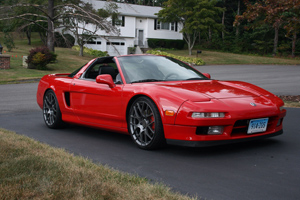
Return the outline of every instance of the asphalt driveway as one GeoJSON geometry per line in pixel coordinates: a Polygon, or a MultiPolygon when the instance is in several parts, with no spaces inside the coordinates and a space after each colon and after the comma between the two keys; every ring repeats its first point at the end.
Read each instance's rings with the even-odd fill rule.
{"type": "MultiPolygon", "coordinates": [[[[96,163],[105,164],[122,171],[145,177],[152,181],[165,183],[175,190],[192,196],[196,195],[201,198],[219,200],[232,200],[236,199],[251,200],[290,200],[299,199],[300,195],[299,187],[300,183],[300,125],[300,108],[287,108],[287,115],[284,121],[284,135],[256,142],[205,148],[188,148],[172,146],[158,151],[146,151],[138,149],[131,140],[130,136],[79,126],[71,126],[65,129],[55,130],[47,128],[42,119],[42,112],[36,102],[35,98],[37,83],[23,84],[0,85],[0,127],[12,130],[53,146],[63,148],[75,154],[90,158],[96,163]]],[[[211,73],[213,79],[230,80],[242,80],[256,84],[278,95],[300,95],[300,66],[261,66],[255,65],[243,66],[233,65],[231,66],[205,66],[197,67],[200,71],[211,73]]]]}

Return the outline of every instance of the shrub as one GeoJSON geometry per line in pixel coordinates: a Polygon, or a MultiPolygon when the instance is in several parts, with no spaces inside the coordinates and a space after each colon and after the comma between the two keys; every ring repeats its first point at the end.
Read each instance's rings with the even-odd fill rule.
{"type": "Polygon", "coordinates": [[[186,43],[182,40],[178,40],[162,39],[148,39],[148,44],[150,48],[159,48],[174,49],[178,49],[180,50],[184,48],[184,45],[186,43]]]}
{"type": "Polygon", "coordinates": [[[38,48],[31,49],[27,58],[26,63],[28,63],[29,67],[29,68],[33,68],[41,70],[43,70],[47,69],[47,63],[48,65],[51,61],[52,62],[56,61],[57,56],[55,53],[48,51],[50,50],[46,47],[36,47],[38,48]]]}
{"type": "Polygon", "coordinates": [[[13,39],[12,34],[8,32],[5,32],[4,37],[4,44],[7,48],[8,52],[11,52],[14,47],[15,49],[15,45],[13,39]]]}
{"type": "MultiPolygon", "coordinates": [[[[96,57],[103,57],[108,56],[110,55],[106,52],[108,51],[104,51],[104,52],[99,50],[95,50],[90,48],[84,47],[83,52],[96,57]]],[[[77,45],[76,45],[71,48],[77,51],[81,50],[79,49],[81,48],[77,45]]]]}
{"type": "Polygon", "coordinates": [[[203,65],[206,63],[200,58],[193,58],[181,56],[177,56],[163,51],[151,50],[149,50],[145,53],[157,55],[162,55],[174,58],[190,64],[193,65],[198,65],[196,66],[203,65]]]}

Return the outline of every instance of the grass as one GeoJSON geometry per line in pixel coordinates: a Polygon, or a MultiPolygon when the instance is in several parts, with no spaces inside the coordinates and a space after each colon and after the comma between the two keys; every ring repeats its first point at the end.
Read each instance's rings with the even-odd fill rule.
{"type": "MultiPolygon", "coordinates": [[[[288,65],[299,65],[300,63],[300,58],[285,58],[267,57],[250,55],[246,55],[230,53],[219,52],[206,50],[202,50],[202,54],[198,54],[198,57],[202,58],[205,62],[207,65],[211,65],[238,64],[269,64],[288,65]]],[[[179,56],[195,57],[197,53],[196,54],[196,50],[193,50],[192,55],[193,56],[189,56],[187,50],[169,50],[166,52],[171,53],[179,56]]]]}
{"type": "Polygon", "coordinates": [[[284,101],[285,105],[283,106],[287,107],[300,108],[300,102],[286,101],[284,101]]]}
{"type": "Polygon", "coordinates": [[[131,175],[114,170],[108,167],[95,164],[92,161],[85,158],[73,155],[62,149],[50,147],[49,145],[43,144],[27,137],[19,135],[15,133],[4,129],[0,129],[0,199],[123,199],[136,199],[140,200],[145,199],[178,199],[187,200],[191,198],[171,191],[169,188],[161,184],[150,184],[147,179],[131,175]]]}
{"type": "MultiPolygon", "coordinates": [[[[16,48],[11,51],[13,52],[7,52],[6,46],[4,48],[5,54],[11,55],[11,68],[6,70],[0,70],[0,84],[3,84],[11,82],[18,82],[19,80],[34,79],[41,78],[43,75],[51,73],[68,73],[78,68],[93,58],[92,56],[86,55],[83,57],[79,57],[77,51],[71,49],[65,48],[55,48],[55,53],[58,54],[58,62],[48,65],[49,70],[43,70],[27,69],[22,66],[22,56],[27,56],[32,48],[42,45],[41,41],[37,33],[33,33],[32,41],[32,45],[29,46],[27,43],[27,39],[24,35],[14,34],[14,40],[16,48]]],[[[237,54],[220,52],[210,51],[205,50],[198,56],[201,58],[209,65],[214,64],[281,64],[283,65],[288,64],[293,65],[300,64],[300,59],[298,58],[293,59],[283,58],[279,58],[256,56],[243,55],[237,54]]],[[[170,50],[166,52],[181,56],[192,57],[196,57],[196,50],[193,51],[193,55],[189,56],[187,50],[170,50]]],[[[0,33],[0,39],[3,35],[3,33],[0,33]]]]}
{"type": "Polygon", "coordinates": [[[38,46],[43,46],[40,40],[35,33],[32,41],[32,45],[29,46],[27,43],[27,39],[18,35],[14,36],[15,40],[15,44],[16,48],[11,51],[13,52],[8,52],[5,46],[3,50],[3,54],[7,54],[11,56],[10,63],[10,69],[0,70],[0,84],[4,84],[9,82],[13,82],[21,80],[41,78],[44,75],[51,73],[69,73],[73,71],[81,66],[93,58],[92,56],[79,57],[77,51],[71,49],[65,48],[55,48],[55,53],[58,54],[58,62],[54,63],[48,65],[48,70],[43,70],[29,69],[22,67],[22,57],[28,55],[30,50],[31,49],[38,46]]]}

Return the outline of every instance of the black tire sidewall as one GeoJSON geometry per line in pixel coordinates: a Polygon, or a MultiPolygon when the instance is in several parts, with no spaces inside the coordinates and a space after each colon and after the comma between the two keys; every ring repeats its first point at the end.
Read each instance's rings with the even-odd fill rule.
{"type": "Polygon", "coordinates": [[[57,98],[54,91],[52,90],[48,90],[45,94],[43,100],[43,118],[46,125],[50,128],[54,129],[61,128],[63,125],[62,117],[59,105],[57,99],[57,98]],[[55,122],[51,125],[47,124],[46,121],[44,114],[44,101],[46,96],[50,94],[51,93],[54,97],[54,98],[56,105],[56,110],[57,110],[56,114],[56,118],[55,122]]]}
{"type": "Polygon", "coordinates": [[[163,147],[165,144],[165,139],[164,135],[163,126],[160,114],[158,109],[156,105],[150,98],[146,97],[143,96],[136,99],[131,106],[128,115],[127,119],[128,131],[130,134],[132,139],[137,146],[142,149],[149,150],[157,149],[163,147]],[[147,103],[151,108],[152,109],[155,120],[155,133],[153,138],[151,142],[147,145],[143,146],[138,144],[135,140],[132,133],[131,134],[130,123],[130,115],[132,112],[133,106],[136,105],[137,102],[141,102],[139,101],[143,101],[147,103]]]}

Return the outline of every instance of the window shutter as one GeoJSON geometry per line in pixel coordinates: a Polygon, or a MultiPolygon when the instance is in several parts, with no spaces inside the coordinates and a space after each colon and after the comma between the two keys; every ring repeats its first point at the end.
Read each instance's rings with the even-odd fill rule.
{"type": "Polygon", "coordinates": [[[122,25],[124,28],[125,24],[125,16],[122,16],[122,25]]]}
{"type": "Polygon", "coordinates": [[[115,19],[116,18],[112,17],[112,25],[115,26],[115,19]]]}
{"type": "Polygon", "coordinates": [[[157,30],[157,19],[154,19],[154,30],[157,30]]]}
{"type": "Polygon", "coordinates": [[[175,32],[179,31],[178,30],[178,24],[179,23],[175,22],[175,32]]]}

